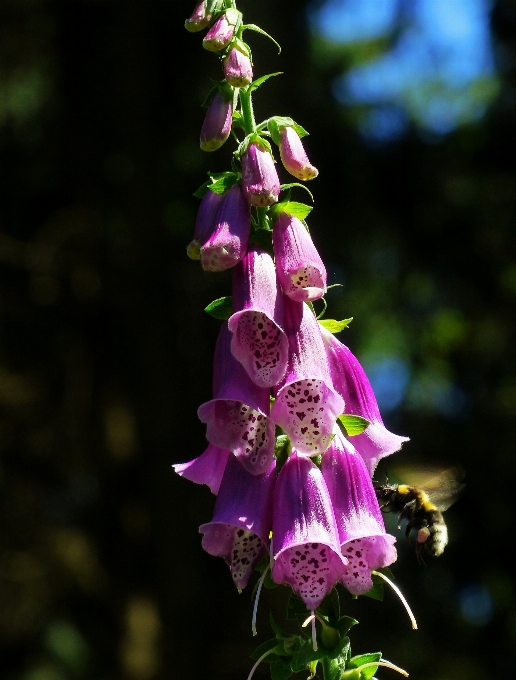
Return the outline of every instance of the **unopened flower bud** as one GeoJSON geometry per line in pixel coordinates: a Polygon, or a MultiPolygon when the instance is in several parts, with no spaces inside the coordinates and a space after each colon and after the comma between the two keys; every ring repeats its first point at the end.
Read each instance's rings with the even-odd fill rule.
{"type": "Polygon", "coordinates": [[[242,158],[242,184],[244,192],[250,204],[263,207],[271,205],[277,202],[280,191],[280,184],[272,156],[261,144],[253,141],[248,147],[242,158]]]}
{"type": "Polygon", "coordinates": [[[299,135],[293,127],[288,126],[280,129],[280,153],[283,164],[286,170],[298,179],[305,181],[315,178],[318,174],[318,170],[310,162],[305,151],[299,135]]]}
{"type": "Polygon", "coordinates": [[[252,82],[253,72],[251,61],[248,55],[237,46],[231,48],[224,60],[224,74],[227,82],[234,87],[244,87],[252,82]]]}
{"type": "Polygon", "coordinates": [[[240,24],[242,15],[237,9],[229,9],[215,21],[203,40],[203,47],[210,51],[218,52],[225,48],[233,38],[237,28],[240,24]]]}
{"type": "Polygon", "coordinates": [[[217,212],[223,197],[221,194],[208,190],[203,197],[197,214],[193,239],[187,247],[187,254],[190,259],[195,260],[200,260],[200,249],[212,234],[216,223],[217,212]]]}
{"type": "Polygon", "coordinates": [[[208,26],[212,19],[212,15],[206,13],[206,1],[204,0],[198,4],[191,16],[185,22],[185,28],[190,32],[197,32],[202,30],[208,26]]]}
{"type": "Polygon", "coordinates": [[[200,146],[203,151],[214,151],[220,148],[224,143],[230,134],[232,123],[232,119],[233,101],[232,97],[226,100],[220,91],[215,93],[210,103],[201,129],[200,138],[200,146]]]}

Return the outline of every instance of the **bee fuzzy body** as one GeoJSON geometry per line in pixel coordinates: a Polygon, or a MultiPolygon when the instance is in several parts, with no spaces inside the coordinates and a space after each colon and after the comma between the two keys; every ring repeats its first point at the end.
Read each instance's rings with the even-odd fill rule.
{"type": "Polygon", "coordinates": [[[426,491],[418,487],[401,484],[399,485],[377,485],[375,489],[381,508],[385,511],[399,512],[399,529],[402,521],[407,520],[405,535],[409,536],[414,529],[417,533],[416,554],[420,562],[424,551],[433,556],[438,556],[442,554],[448,541],[448,531],[441,512],[432,501],[426,491]]]}

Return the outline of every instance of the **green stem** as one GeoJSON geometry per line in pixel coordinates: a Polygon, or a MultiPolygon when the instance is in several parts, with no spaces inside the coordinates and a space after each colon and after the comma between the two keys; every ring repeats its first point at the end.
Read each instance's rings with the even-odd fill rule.
{"type": "Polygon", "coordinates": [[[256,126],[251,98],[251,94],[248,90],[248,88],[240,88],[240,93],[241,111],[243,119],[244,129],[246,135],[256,132],[256,126]]]}

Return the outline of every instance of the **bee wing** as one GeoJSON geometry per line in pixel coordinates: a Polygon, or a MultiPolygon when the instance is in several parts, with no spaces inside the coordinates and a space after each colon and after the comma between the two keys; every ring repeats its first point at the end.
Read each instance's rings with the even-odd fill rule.
{"type": "Polygon", "coordinates": [[[410,484],[416,486],[425,491],[430,499],[441,512],[447,510],[458,498],[466,486],[462,481],[465,475],[464,469],[460,466],[455,466],[443,470],[427,469],[413,470],[407,471],[406,480],[410,479],[410,484]]]}

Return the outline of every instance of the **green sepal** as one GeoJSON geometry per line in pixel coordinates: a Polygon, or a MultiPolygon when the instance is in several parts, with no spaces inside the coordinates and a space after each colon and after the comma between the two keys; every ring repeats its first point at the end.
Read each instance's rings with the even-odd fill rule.
{"type": "Polygon", "coordinates": [[[202,108],[207,108],[213,97],[218,90],[224,100],[228,101],[233,98],[234,99],[235,92],[235,88],[230,85],[227,81],[224,80],[220,81],[215,81],[214,85],[209,91],[201,105],[202,108]]]}
{"type": "Polygon", "coordinates": [[[363,433],[370,423],[367,419],[360,416],[349,414],[343,414],[338,417],[338,423],[346,436],[355,436],[363,433]]]}
{"type": "Polygon", "coordinates": [[[271,675],[271,680],[286,680],[291,677],[293,673],[291,668],[290,661],[286,659],[277,659],[271,663],[270,669],[271,675]]]}
{"type": "Polygon", "coordinates": [[[328,650],[321,646],[317,650],[313,650],[312,639],[303,641],[292,657],[291,666],[293,672],[299,672],[305,670],[306,668],[311,662],[318,661],[328,656],[328,650]]]}
{"type": "Polygon", "coordinates": [[[272,578],[272,574],[270,568],[267,572],[263,581],[263,587],[267,589],[267,590],[271,590],[279,587],[280,584],[277,584],[272,578]]]}
{"type": "Polygon", "coordinates": [[[341,332],[344,328],[348,327],[354,317],[350,317],[350,318],[339,321],[332,319],[320,319],[319,322],[322,326],[330,332],[334,334],[341,332]]]}
{"type": "Polygon", "coordinates": [[[257,660],[267,652],[271,652],[263,661],[265,663],[271,663],[273,659],[277,659],[279,655],[284,655],[281,643],[277,638],[273,638],[266,641],[260,645],[250,654],[250,658],[257,660]],[[274,650],[272,653],[270,650],[274,650]]]}
{"type": "Polygon", "coordinates": [[[327,658],[336,660],[341,659],[343,663],[344,663],[349,653],[351,648],[350,644],[350,640],[348,636],[341,636],[337,645],[332,649],[327,651],[327,658]]]}
{"type": "Polygon", "coordinates": [[[250,239],[250,243],[258,246],[270,254],[272,254],[273,250],[272,243],[272,230],[264,228],[256,228],[253,233],[250,239]]]}
{"type": "Polygon", "coordinates": [[[281,47],[278,42],[274,39],[267,33],[264,30],[253,24],[246,24],[241,27],[241,33],[246,29],[252,30],[261,34],[269,38],[278,48],[278,54],[281,53],[281,47]]]}
{"type": "Polygon", "coordinates": [[[247,150],[248,146],[252,143],[257,143],[264,147],[272,156],[272,148],[269,141],[265,139],[257,133],[253,132],[245,137],[239,145],[237,149],[234,153],[236,157],[241,158],[247,150]]]}
{"type": "Polygon", "coordinates": [[[341,635],[346,635],[352,627],[358,624],[357,620],[351,617],[347,616],[342,616],[337,623],[337,628],[341,635]]]}
{"type": "Polygon", "coordinates": [[[289,183],[280,185],[281,192],[282,191],[292,188],[293,187],[299,187],[303,189],[310,195],[312,202],[314,202],[314,198],[312,193],[306,185],[295,182],[291,183],[289,183]]]}
{"type": "MultiPolygon", "coordinates": [[[[352,657],[347,664],[347,670],[357,669],[361,666],[369,663],[373,663],[381,660],[382,655],[380,651],[376,653],[368,653],[352,657]]],[[[360,672],[360,680],[368,680],[373,677],[377,670],[378,666],[376,665],[372,665],[360,672]]],[[[343,678],[348,676],[343,675],[343,678]]]]}
{"type": "Polygon", "coordinates": [[[232,117],[232,129],[237,128],[244,130],[245,130],[244,119],[242,113],[238,110],[233,110],[232,117]]]}
{"type": "Polygon", "coordinates": [[[225,4],[224,0],[206,0],[206,14],[215,14],[216,12],[220,12],[223,8],[225,4]]]}
{"type": "Polygon", "coordinates": [[[280,129],[286,127],[293,127],[297,134],[301,138],[309,134],[303,127],[298,124],[290,117],[274,116],[267,120],[267,126],[273,140],[279,147],[280,143],[280,129]]]}
{"type": "Polygon", "coordinates": [[[223,172],[210,174],[210,178],[201,185],[193,194],[195,197],[202,198],[206,193],[208,189],[219,194],[223,194],[240,179],[238,174],[233,172],[223,172]]]}
{"type": "Polygon", "coordinates": [[[254,90],[261,86],[265,81],[272,77],[278,76],[283,74],[283,72],[277,72],[273,73],[262,76],[251,83],[247,88],[247,92],[250,93],[254,90]]]}
{"type": "MultiPolygon", "coordinates": [[[[373,582],[373,586],[370,590],[363,594],[365,596],[375,600],[382,601],[384,592],[385,582],[383,579],[375,574],[370,574],[373,582]]],[[[388,567],[384,567],[374,570],[383,574],[391,580],[395,580],[394,576],[388,567]]]]}
{"type": "MultiPolygon", "coordinates": [[[[301,598],[300,598],[291,591],[287,607],[287,620],[297,620],[300,625],[304,622],[309,615],[309,611],[307,610],[306,606],[301,598]]],[[[301,628],[302,633],[305,637],[307,636],[306,629],[301,628]]]]}
{"type": "Polygon", "coordinates": [[[216,299],[212,302],[203,310],[213,317],[220,320],[228,320],[232,313],[232,296],[227,296],[216,299]]]}
{"type": "Polygon", "coordinates": [[[275,205],[270,209],[269,214],[273,222],[278,218],[281,213],[287,213],[303,221],[307,215],[312,211],[312,207],[302,203],[291,201],[283,201],[275,205]]]}

